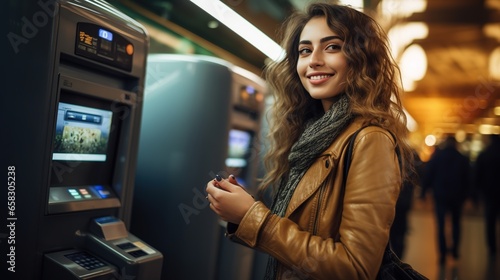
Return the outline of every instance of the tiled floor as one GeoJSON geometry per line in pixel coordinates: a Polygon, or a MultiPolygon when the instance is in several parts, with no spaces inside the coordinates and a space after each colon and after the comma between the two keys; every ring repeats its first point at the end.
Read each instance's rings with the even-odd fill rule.
{"type": "Polygon", "coordinates": [[[409,217],[410,225],[410,231],[407,238],[406,250],[403,257],[403,261],[409,263],[417,270],[432,280],[500,280],[500,256],[493,260],[488,257],[488,253],[485,241],[484,226],[484,220],[480,209],[475,208],[470,204],[466,205],[462,222],[462,235],[460,249],[460,258],[456,261],[450,256],[447,261],[445,266],[441,267],[438,263],[438,259],[436,239],[436,226],[431,201],[415,201],[414,208],[409,217]]]}

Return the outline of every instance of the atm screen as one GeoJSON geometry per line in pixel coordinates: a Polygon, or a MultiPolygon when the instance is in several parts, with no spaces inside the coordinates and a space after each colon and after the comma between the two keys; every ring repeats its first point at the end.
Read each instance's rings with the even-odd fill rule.
{"type": "Polygon", "coordinates": [[[54,145],[53,160],[93,161],[106,161],[108,144],[112,118],[112,112],[107,110],[98,109],[69,103],[59,102],[58,107],[54,145]]]}
{"type": "Polygon", "coordinates": [[[115,163],[115,156],[119,142],[120,118],[113,114],[113,105],[111,101],[74,93],[62,91],[57,107],[57,111],[52,154],[51,186],[66,186],[111,185],[115,163]]]}
{"type": "Polygon", "coordinates": [[[247,158],[250,153],[251,144],[252,136],[251,132],[243,130],[231,129],[229,133],[228,152],[228,157],[226,160],[226,166],[231,167],[245,167],[247,164],[247,158]]]}

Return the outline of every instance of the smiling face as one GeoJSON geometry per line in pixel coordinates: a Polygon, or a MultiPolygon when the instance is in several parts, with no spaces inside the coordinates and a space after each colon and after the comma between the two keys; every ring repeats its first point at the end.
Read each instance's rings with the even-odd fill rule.
{"type": "Polygon", "coordinates": [[[325,17],[321,16],[312,18],[305,26],[300,35],[298,48],[299,54],[297,65],[297,72],[304,87],[308,92],[312,98],[321,100],[324,110],[327,111],[335,101],[336,97],[344,91],[346,81],[348,65],[346,57],[341,51],[344,41],[334,32],[327,25],[325,17]]]}

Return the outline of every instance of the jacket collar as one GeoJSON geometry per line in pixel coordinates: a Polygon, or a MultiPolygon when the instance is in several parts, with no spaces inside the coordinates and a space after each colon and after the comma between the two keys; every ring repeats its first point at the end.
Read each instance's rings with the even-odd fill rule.
{"type": "Polygon", "coordinates": [[[338,137],[318,158],[308,169],[298,184],[296,189],[290,201],[284,217],[289,217],[295,210],[315,193],[333,170],[338,169],[339,161],[341,154],[345,149],[349,138],[362,125],[360,121],[355,121],[348,126],[338,137]]]}

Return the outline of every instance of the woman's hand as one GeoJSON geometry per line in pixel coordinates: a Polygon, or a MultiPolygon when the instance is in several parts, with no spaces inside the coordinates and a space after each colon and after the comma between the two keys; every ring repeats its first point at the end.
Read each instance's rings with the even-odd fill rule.
{"type": "Polygon", "coordinates": [[[206,190],[208,194],[207,198],[210,203],[210,207],[222,220],[236,224],[239,224],[250,207],[254,204],[255,200],[251,195],[247,193],[245,189],[238,184],[233,176],[231,176],[227,179],[222,179],[218,174],[215,179],[207,183],[207,187],[206,190]]]}

